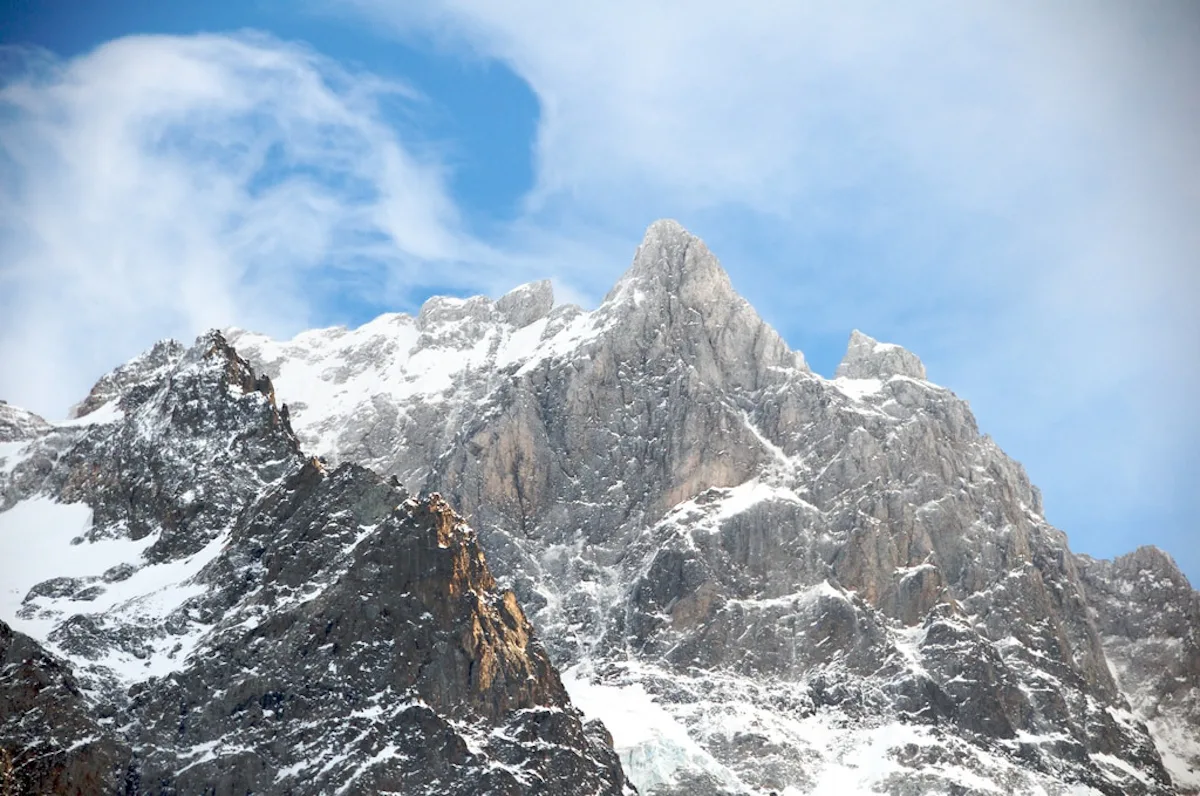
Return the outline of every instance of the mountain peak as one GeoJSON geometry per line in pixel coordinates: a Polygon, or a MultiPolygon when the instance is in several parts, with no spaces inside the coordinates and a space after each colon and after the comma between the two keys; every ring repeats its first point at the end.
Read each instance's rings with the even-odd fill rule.
{"type": "Polygon", "coordinates": [[[497,299],[495,307],[505,321],[517,328],[522,328],[548,315],[553,307],[554,299],[553,289],[550,280],[541,280],[520,285],[497,299]]]}
{"type": "Polygon", "coordinates": [[[0,443],[22,441],[35,438],[51,428],[50,424],[41,417],[29,411],[0,400],[0,443]]]}
{"type": "Polygon", "coordinates": [[[681,223],[674,219],[665,218],[654,221],[648,226],[644,236],[644,242],[650,238],[663,239],[696,239],[681,223]]]}
{"type": "Polygon", "coordinates": [[[173,339],[161,339],[152,348],[106,374],[99,379],[85,398],[70,410],[69,417],[78,419],[88,415],[107,403],[141,386],[153,384],[180,361],[186,350],[185,346],[173,339]]]}
{"type": "Polygon", "coordinates": [[[633,290],[641,294],[677,296],[687,306],[701,305],[714,300],[732,300],[736,297],[727,273],[701,239],[692,234],[675,220],[663,219],[653,223],[648,227],[631,266],[605,299],[606,303],[633,290]]]}
{"type": "Polygon", "coordinates": [[[885,379],[898,375],[923,380],[927,377],[924,365],[916,355],[898,345],[880,342],[856,329],[851,333],[846,354],[837,368],[835,375],[839,378],[868,378],[885,379]]]}
{"type": "Polygon", "coordinates": [[[1170,554],[1154,545],[1142,545],[1133,551],[1113,559],[1112,565],[1127,577],[1134,579],[1143,574],[1148,574],[1161,583],[1169,581],[1190,591],[1190,583],[1170,554]]]}

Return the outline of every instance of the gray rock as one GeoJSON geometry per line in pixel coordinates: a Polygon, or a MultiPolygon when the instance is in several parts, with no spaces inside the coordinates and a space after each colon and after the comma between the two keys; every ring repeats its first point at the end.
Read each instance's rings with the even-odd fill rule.
{"type": "MultiPolygon", "coordinates": [[[[594,312],[559,307],[520,336],[482,300],[426,319],[418,342],[385,363],[341,346],[339,379],[385,385],[370,397],[294,414],[297,432],[333,460],[361,461],[419,490],[437,490],[469,516],[499,578],[517,592],[558,666],[616,700],[630,688],[650,694],[694,747],[649,740],[615,743],[632,778],[650,793],[809,789],[877,731],[909,739],[884,749],[897,768],[873,785],[889,792],[970,791],[963,782],[988,782],[1006,792],[1066,793],[1074,782],[1107,794],[1176,792],[1147,725],[1128,712],[1127,695],[1113,676],[1076,558],[1041,514],[1041,497],[1022,469],[979,432],[966,402],[928,381],[915,355],[855,333],[835,381],[817,377],[735,291],[711,251],[673,221],[652,224],[629,269],[594,312]],[[447,367],[427,389],[421,363],[435,357],[447,367]]],[[[317,332],[291,342],[251,341],[250,360],[310,362],[314,375],[333,353],[317,332]]],[[[279,379],[280,395],[305,404],[304,385],[279,379]]]]}
{"type": "Polygon", "coordinates": [[[1143,547],[1112,561],[1099,561],[1080,555],[1077,560],[1085,592],[1108,661],[1137,721],[1144,721],[1152,732],[1159,752],[1181,794],[1200,794],[1200,597],[1168,554],[1154,547],[1143,547]]]}
{"type": "Polygon", "coordinates": [[[0,443],[21,442],[33,439],[49,431],[51,427],[49,423],[39,416],[31,412],[0,401],[0,443]]]}
{"type": "Polygon", "coordinates": [[[0,794],[79,794],[124,792],[131,782],[127,766],[132,758],[130,749],[115,738],[115,733],[94,715],[68,663],[50,653],[32,639],[0,621],[0,794]]]}
{"type": "Polygon", "coordinates": [[[105,658],[179,661],[185,642],[199,644],[176,673],[141,685],[106,709],[131,717],[144,775],[225,790],[347,781],[418,792],[456,775],[450,792],[569,792],[539,783],[577,782],[608,793],[624,787],[605,734],[568,707],[551,661],[585,709],[612,719],[612,745],[633,782],[653,794],[807,792],[841,782],[884,793],[1169,794],[1191,792],[1196,755],[1196,594],[1164,556],[1150,550],[1108,564],[1072,555],[1064,535],[1044,520],[1040,495],[1022,468],[980,432],[966,402],[927,380],[916,356],[855,333],[835,380],[816,376],[735,291],[714,255],[674,221],[652,224],[626,273],[595,311],[553,305],[548,287],[526,286],[501,299],[430,299],[417,318],[388,314],[358,329],[313,330],[283,344],[242,331],[180,355],[166,392],[151,377],[108,379],[123,415],[99,425],[38,431],[11,472],[0,472],[0,509],[41,493],[89,501],[98,519],[90,534],[152,538],[149,561],[176,562],[228,543],[195,580],[201,592],[163,618],[88,612],[114,584],[136,583],[137,572],[51,582],[29,597],[38,617],[70,605],[50,638],[99,683],[105,658]],[[435,530],[460,527],[440,501],[407,503],[401,493],[443,495],[478,532],[435,530]],[[359,772],[332,750],[366,761],[403,749],[403,771],[387,762],[359,772]],[[380,713],[369,697],[399,682],[408,695],[380,713]],[[512,610],[509,587],[537,632],[512,610]],[[497,583],[482,575],[481,548],[497,583]],[[330,715],[335,731],[312,729],[330,715]]]}
{"type": "Polygon", "coordinates": [[[93,517],[77,544],[120,545],[132,556],[122,564],[98,563],[94,575],[52,578],[30,589],[15,621],[53,629],[41,640],[71,659],[74,673],[47,653],[30,664],[37,644],[0,626],[0,751],[20,764],[19,792],[186,794],[378,792],[481,794],[631,793],[606,734],[586,727],[512,592],[497,587],[472,530],[436,494],[413,500],[403,488],[360,466],[347,464],[331,472],[319,459],[304,456],[269,379],[257,375],[221,334],[214,331],[136,378],[108,378],[118,410],[92,422],[54,426],[27,444],[33,450],[10,472],[0,473],[0,497],[9,508],[34,499],[86,503],[93,517]]]}
{"type": "Polygon", "coordinates": [[[893,376],[901,376],[924,380],[926,376],[925,368],[917,356],[895,344],[881,343],[855,329],[851,334],[846,354],[837,368],[835,375],[840,378],[871,379],[887,379],[893,376]]]}
{"type": "Polygon", "coordinates": [[[71,409],[69,417],[82,418],[119,396],[126,402],[138,402],[156,382],[178,362],[186,349],[175,340],[166,339],[158,342],[149,350],[101,378],[85,399],[71,409]]]}
{"type": "Polygon", "coordinates": [[[497,300],[495,306],[497,311],[506,322],[517,328],[522,328],[547,316],[553,307],[554,300],[552,286],[549,280],[542,280],[517,287],[497,300]]]}

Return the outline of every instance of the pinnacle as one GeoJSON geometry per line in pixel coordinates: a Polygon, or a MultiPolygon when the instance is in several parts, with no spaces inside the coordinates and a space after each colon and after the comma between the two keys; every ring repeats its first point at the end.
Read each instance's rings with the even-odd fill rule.
{"type": "Polygon", "coordinates": [[[726,272],[701,239],[691,233],[674,219],[660,219],[648,227],[631,266],[606,298],[606,302],[623,294],[625,288],[635,286],[639,290],[652,295],[671,295],[682,298],[733,300],[736,296],[726,272]]]}
{"type": "Polygon", "coordinates": [[[1112,561],[1116,566],[1122,569],[1133,572],[1145,570],[1160,575],[1186,579],[1171,555],[1154,545],[1142,545],[1131,552],[1117,557],[1112,561]]]}
{"type": "Polygon", "coordinates": [[[917,356],[898,345],[880,342],[856,329],[851,333],[846,354],[836,370],[836,378],[865,378],[886,379],[897,375],[922,380],[926,379],[926,372],[923,364],[917,356]]]}
{"type": "Polygon", "coordinates": [[[647,242],[651,239],[692,238],[691,233],[677,220],[664,218],[652,222],[648,227],[644,236],[643,243],[647,242]]]}
{"type": "Polygon", "coordinates": [[[521,328],[546,316],[552,308],[554,303],[553,289],[550,280],[541,280],[520,285],[496,300],[496,309],[505,320],[516,328],[521,328]]]}

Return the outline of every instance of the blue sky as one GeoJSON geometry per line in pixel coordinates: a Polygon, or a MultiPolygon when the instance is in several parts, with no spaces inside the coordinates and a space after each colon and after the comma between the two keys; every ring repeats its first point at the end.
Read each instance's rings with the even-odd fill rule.
{"type": "Polygon", "coordinates": [[[736,287],[824,375],[831,375],[853,327],[916,351],[935,380],[970,400],[982,427],[1027,468],[1044,493],[1048,518],[1069,534],[1073,549],[1107,557],[1149,542],[1165,548],[1200,583],[1200,547],[1192,504],[1200,489],[1200,424],[1192,407],[1200,378],[1200,224],[1200,93],[1200,14],[1192,3],[975,3],[738,5],[617,2],[602,4],[325,1],[163,4],[130,2],[10,2],[3,11],[0,114],[0,396],[54,416],[84,393],[96,376],[157,340],[229,323],[285,335],[313,325],[357,324],[384,310],[412,310],[433,292],[498,294],[531,278],[553,277],[560,298],[593,306],[626,266],[646,224],[659,217],[677,217],[720,255],[736,287]]]}

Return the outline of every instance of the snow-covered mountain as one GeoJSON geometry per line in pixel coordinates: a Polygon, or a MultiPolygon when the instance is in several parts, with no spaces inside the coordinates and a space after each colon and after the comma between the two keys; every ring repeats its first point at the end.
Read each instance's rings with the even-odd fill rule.
{"type": "Polygon", "coordinates": [[[584,724],[512,593],[497,588],[471,530],[438,495],[414,499],[395,483],[352,463],[331,470],[303,454],[267,379],[257,376],[217,332],[188,347],[165,343],[99,382],[77,420],[56,427],[11,407],[0,407],[4,463],[0,483],[1,662],[0,689],[0,793],[192,793],[619,794],[629,790],[607,734],[599,724],[584,724]]]}
{"type": "Polygon", "coordinates": [[[218,792],[375,792],[390,786],[410,794],[449,777],[462,792],[618,793],[625,786],[603,726],[581,722],[572,704],[607,727],[628,777],[643,793],[1164,794],[1200,792],[1200,599],[1166,554],[1147,548],[1110,563],[1074,555],[1041,514],[1041,498],[1022,470],[979,431],[965,401],[929,382],[916,355],[855,332],[835,379],[820,378],[736,293],[711,252],[676,223],[652,224],[628,271],[595,311],[555,305],[548,282],[524,285],[498,300],[431,298],[416,317],[386,314],[358,329],[311,330],[285,342],[234,329],[188,348],[166,341],[99,381],[68,424],[54,426],[11,407],[0,407],[0,554],[23,565],[3,568],[1,618],[70,662],[80,683],[71,711],[103,728],[104,749],[64,737],[62,747],[133,762],[146,792],[149,772],[184,793],[213,781],[218,792]],[[437,572],[436,589],[413,589],[430,555],[473,562],[464,587],[458,564],[437,572]],[[462,528],[442,499],[471,521],[445,548],[431,527],[462,528]],[[479,666],[504,673],[478,697],[479,666]]]}

